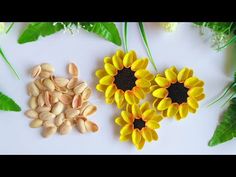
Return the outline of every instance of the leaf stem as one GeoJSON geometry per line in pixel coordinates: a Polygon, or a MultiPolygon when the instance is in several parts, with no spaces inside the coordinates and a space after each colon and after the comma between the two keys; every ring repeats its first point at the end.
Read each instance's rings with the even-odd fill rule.
{"type": "Polygon", "coordinates": [[[221,107],[224,107],[233,97],[234,95],[235,97],[236,93],[233,93],[226,101],[221,107]]]}
{"type": "Polygon", "coordinates": [[[148,54],[150,62],[151,62],[156,72],[157,72],[157,67],[156,66],[153,58],[149,47],[148,42],[145,31],[144,26],[142,22],[139,22],[139,26],[140,32],[142,38],[148,54]]]}
{"type": "Polygon", "coordinates": [[[4,54],[1,48],[0,49],[0,57],[1,55],[3,59],[13,72],[19,80],[20,80],[19,76],[8,60],[4,54]]]}
{"type": "Polygon", "coordinates": [[[8,28],[6,32],[6,34],[10,31],[14,24],[14,22],[12,22],[8,28]]]}
{"type": "Polygon", "coordinates": [[[124,25],[123,32],[123,36],[124,48],[126,54],[128,51],[128,45],[127,36],[128,26],[128,22],[124,22],[124,23],[123,27],[124,25]]]}

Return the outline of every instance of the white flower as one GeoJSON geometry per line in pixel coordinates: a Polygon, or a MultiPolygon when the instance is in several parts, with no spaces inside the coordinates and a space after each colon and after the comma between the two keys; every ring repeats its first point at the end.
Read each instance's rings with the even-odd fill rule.
{"type": "Polygon", "coordinates": [[[172,32],[176,30],[178,23],[176,22],[161,22],[160,25],[166,30],[164,31],[171,32],[172,32]]]}
{"type": "Polygon", "coordinates": [[[0,33],[3,32],[4,32],[5,27],[5,23],[4,22],[0,22],[0,33]]]}

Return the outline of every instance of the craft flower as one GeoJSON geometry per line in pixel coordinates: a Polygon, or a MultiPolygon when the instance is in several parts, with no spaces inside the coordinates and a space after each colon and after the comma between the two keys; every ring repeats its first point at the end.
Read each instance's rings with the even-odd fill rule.
{"type": "Polygon", "coordinates": [[[166,30],[164,31],[171,32],[172,32],[176,30],[178,23],[176,22],[161,22],[160,25],[166,30]]]}
{"type": "Polygon", "coordinates": [[[112,57],[104,57],[104,69],[100,69],[96,71],[96,75],[99,79],[99,84],[97,84],[96,89],[99,91],[104,92],[105,96],[106,103],[110,104],[115,102],[119,109],[123,108],[127,104],[138,104],[140,100],[144,98],[147,93],[150,92],[151,81],[154,79],[154,75],[151,74],[146,68],[148,64],[148,59],[137,59],[136,53],[133,50],[125,54],[123,51],[118,50],[112,57]]]}
{"type": "Polygon", "coordinates": [[[174,66],[164,71],[164,76],[159,74],[156,76],[155,81],[157,85],[152,86],[151,89],[153,91],[152,94],[155,98],[153,105],[155,107],[161,112],[163,117],[174,117],[179,120],[187,116],[188,112],[195,113],[199,106],[198,101],[199,101],[205,98],[204,90],[203,85],[204,87],[204,82],[193,75],[193,70],[188,68],[184,68],[178,72],[174,66]]]}
{"type": "Polygon", "coordinates": [[[122,111],[120,117],[115,118],[115,123],[122,127],[120,131],[120,141],[124,141],[131,140],[137,149],[142,149],[145,143],[145,141],[149,142],[158,140],[158,136],[155,130],[156,129],[160,127],[159,123],[162,119],[162,116],[157,114],[157,113],[154,109],[150,109],[150,106],[148,102],[145,102],[139,107],[136,103],[129,107],[132,109],[127,109],[126,111],[122,111]]]}
{"type": "Polygon", "coordinates": [[[4,22],[0,22],[0,33],[4,32],[5,28],[5,23],[4,22]]]}

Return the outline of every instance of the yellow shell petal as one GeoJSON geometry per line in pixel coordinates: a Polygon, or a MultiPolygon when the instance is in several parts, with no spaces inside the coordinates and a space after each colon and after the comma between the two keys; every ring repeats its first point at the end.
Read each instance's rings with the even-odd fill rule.
{"type": "Polygon", "coordinates": [[[121,114],[121,115],[125,122],[129,123],[133,123],[134,119],[131,113],[130,113],[126,111],[122,111],[121,114]]]}
{"type": "Polygon", "coordinates": [[[150,87],[148,88],[142,88],[142,89],[146,94],[150,92],[150,87]]]}
{"type": "Polygon", "coordinates": [[[118,117],[115,119],[115,123],[118,125],[123,127],[123,126],[127,124],[123,119],[124,118],[118,117]]]}
{"type": "Polygon", "coordinates": [[[176,76],[178,73],[178,71],[175,66],[173,66],[168,69],[173,70],[171,71],[175,72],[176,76]]]}
{"type": "Polygon", "coordinates": [[[175,114],[175,119],[179,121],[180,120],[182,119],[179,112],[177,112],[176,116],[175,114]]]}
{"type": "Polygon", "coordinates": [[[114,101],[114,97],[109,97],[111,98],[105,98],[105,102],[108,104],[112,104],[114,101]]]}
{"type": "Polygon", "coordinates": [[[135,104],[135,100],[133,99],[135,99],[133,94],[132,91],[125,91],[124,97],[125,95],[125,101],[126,99],[127,103],[133,105],[131,104],[135,104]]]}
{"type": "Polygon", "coordinates": [[[197,97],[201,95],[203,92],[203,88],[201,87],[196,87],[192,88],[187,92],[189,96],[193,97],[197,97]]]}
{"type": "Polygon", "coordinates": [[[144,77],[146,80],[151,81],[156,77],[152,74],[150,73],[144,77]]]}
{"type": "Polygon", "coordinates": [[[142,64],[142,60],[140,59],[138,59],[132,63],[131,68],[132,71],[136,71],[140,69],[141,69],[142,64]]]}
{"type": "Polygon", "coordinates": [[[155,82],[161,87],[162,87],[166,88],[170,86],[170,83],[166,78],[159,76],[155,78],[155,82]]]}
{"type": "Polygon", "coordinates": [[[121,58],[122,60],[124,56],[125,55],[123,51],[121,50],[117,50],[115,55],[121,58]]]}
{"type": "Polygon", "coordinates": [[[188,105],[194,109],[197,109],[199,107],[198,103],[196,99],[192,97],[188,97],[187,100],[188,105]]]}
{"type": "Polygon", "coordinates": [[[191,69],[189,69],[187,78],[189,78],[193,76],[193,70],[191,69]]]}
{"type": "Polygon", "coordinates": [[[132,111],[132,105],[128,104],[126,104],[126,110],[125,108],[126,111],[131,113],[132,111]]]}
{"type": "Polygon", "coordinates": [[[200,80],[196,77],[192,77],[188,78],[186,81],[185,79],[184,85],[185,87],[190,88],[195,86],[195,84],[200,80]]]}
{"type": "Polygon", "coordinates": [[[139,99],[133,94],[134,104],[138,104],[139,103],[139,99]]]}
{"type": "Polygon", "coordinates": [[[158,105],[157,108],[160,112],[161,111],[167,109],[171,104],[172,102],[170,98],[168,97],[163,99],[162,99],[158,105]]]}
{"type": "Polygon", "coordinates": [[[159,123],[156,121],[152,119],[148,121],[147,121],[145,125],[151,129],[156,129],[160,127],[159,123]]]}
{"type": "Polygon", "coordinates": [[[160,89],[156,89],[152,94],[154,97],[161,98],[165,98],[168,94],[168,90],[165,88],[158,88],[160,89]]]}
{"type": "Polygon", "coordinates": [[[122,103],[123,103],[125,98],[124,97],[124,92],[121,90],[119,89],[115,92],[114,97],[115,101],[119,109],[122,105],[122,103]]]}
{"type": "Polygon", "coordinates": [[[203,87],[204,86],[204,82],[200,80],[196,83],[195,87],[203,87]]]}
{"type": "Polygon", "coordinates": [[[135,75],[136,78],[144,78],[151,73],[148,73],[150,72],[144,69],[139,69],[141,70],[137,70],[134,75],[135,75]]]}
{"type": "Polygon", "coordinates": [[[150,131],[152,136],[152,140],[157,141],[158,140],[158,136],[155,130],[149,129],[149,131],[150,131]]]}
{"type": "Polygon", "coordinates": [[[133,53],[129,52],[126,54],[125,55],[123,61],[123,65],[127,68],[131,67],[131,66],[133,62],[133,53]]]}
{"type": "Polygon", "coordinates": [[[155,121],[158,122],[159,122],[164,118],[160,115],[157,114],[155,115],[150,119],[155,121]]]}
{"type": "Polygon", "coordinates": [[[169,69],[165,70],[165,75],[168,81],[172,83],[175,83],[177,80],[177,75],[173,70],[169,69]]]}
{"type": "Polygon", "coordinates": [[[145,93],[142,88],[136,87],[134,87],[133,90],[134,95],[139,99],[143,99],[145,97],[145,93]]]}
{"type": "Polygon", "coordinates": [[[144,58],[143,60],[142,58],[142,63],[140,69],[146,69],[147,65],[148,65],[148,61],[150,61],[146,58],[144,58]]]}
{"type": "Polygon", "coordinates": [[[187,78],[189,73],[189,69],[185,67],[186,68],[184,68],[179,72],[177,77],[178,81],[178,82],[183,83],[187,78]]]}
{"type": "Polygon", "coordinates": [[[140,107],[140,109],[142,113],[149,109],[150,109],[150,105],[149,102],[144,102],[140,107]]]}
{"type": "Polygon", "coordinates": [[[107,75],[106,71],[104,69],[100,69],[98,70],[97,70],[95,74],[99,79],[107,75]]]}
{"type": "Polygon", "coordinates": [[[161,116],[163,117],[167,117],[167,113],[168,109],[161,111],[161,116]]]}
{"type": "Polygon", "coordinates": [[[159,88],[159,86],[157,85],[152,85],[150,88],[151,93],[152,92],[159,88]]]}
{"type": "Polygon", "coordinates": [[[175,103],[171,104],[168,108],[167,113],[167,117],[171,117],[175,116],[178,111],[178,105],[179,107],[178,103],[175,103]]]}
{"type": "Polygon", "coordinates": [[[115,93],[117,90],[117,88],[115,84],[111,84],[113,85],[109,85],[106,90],[105,93],[105,97],[108,98],[112,97],[115,93]]]}
{"type": "Polygon", "coordinates": [[[148,130],[145,126],[145,128],[142,128],[141,133],[142,137],[147,141],[150,142],[152,141],[152,135],[150,131],[149,132],[149,128],[148,130]]]}
{"type": "Polygon", "coordinates": [[[123,142],[128,141],[130,138],[130,133],[129,135],[125,135],[124,137],[124,135],[120,135],[120,141],[123,142]]]}
{"type": "Polygon", "coordinates": [[[184,103],[182,103],[179,107],[179,113],[181,117],[182,118],[187,117],[188,113],[188,104],[184,103]]]}
{"type": "Polygon", "coordinates": [[[107,88],[107,86],[105,85],[97,84],[96,87],[97,90],[101,92],[105,92],[107,88]]]}
{"type": "Polygon", "coordinates": [[[158,105],[162,99],[157,98],[157,99],[154,100],[152,104],[152,106],[156,109],[158,105]]]}
{"type": "Polygon", "coordinates": [[[104,66],[104,67],[106,71],[109,75],[113,76],[117,75],[117,69],[111,64],[110,63],[106,63],[104,66]]]}
{"type": "Polygon", "coordinates": [[[133,57],[133,61],[136,61],[137,60],[137,56],[135,51],[133,50],[131,50],[130,53],[132,53],[133,57]]]}
{"type": "Polygon", "coordinates": [[[120,130],[120,134],[124,136],[127,135],[132,134],[133,130],[133,126],[129,124],[127,124],[120,130]]]}
{"type": "Polygon", "coordinates": [[[104,60],[105,65],[107,63],[108,63],[112,64],[112,60],[111,57],[105,57],[104,60]]]}
{"type": "Polygon", "coordinates": [[[138,105],[137,104],[133,104],[135,105],[132,105],[132,113],[135,118],[141,118],[142,114],[142,113],[138,105]]]}
{"type": "Polygon", "coordinates": [[[135,83],[138,87],[144,88],[152,86],[150,85],[152,84],[148,81],[144,79],[137,79],[135,83]]]}
{"type": "Polygon", "coordinates": [[[143,111],[142,118],[145,122],[146,121],[150,120],[156,113],[153,109],[150,109],[146,110],[144,113],[143,111]]]}
{"type": "Polygon", "coordinates": [[[145,142],[144,138],[141,138],[140,143],[135,147],[139,150],[141,150],[143,147],[145,143],[145,142]]]}
{"type": "Polygon", "coordinates": [[[202,94],[194,98],[198,101],[200,101],[204,99],[205,98],[205,94],[202,94]]]}
{"type": "Polygon", "coordinates": [[[196,113],[196,109],[193,108],[189,106],[188,108],[189,112],[194,113],[196,113]]]}
{"type": "Polygon", "coordinates": [[[112,62],[115,68],[119,70],[122,70],[124,66],[123,67],[123,62],[121,58],[118,56],[114,55],[112,58],[112,62]]]}
{"type": "Polygon", "coordinates": [[[135,129],[132,133],[132,140],[133,144],[137,145],[136,146],[140,143],[141,139],[141,134],[139,130],[137,129],[135,129]]]}
{"type": "Polygon", "coordinates": [[[105,85],[109,85],[113,83],[114,81],[114,77],[110,76],[111,75],[107,75],[103,77],[99,80],[99,82],[100,84],[105,85]]]}

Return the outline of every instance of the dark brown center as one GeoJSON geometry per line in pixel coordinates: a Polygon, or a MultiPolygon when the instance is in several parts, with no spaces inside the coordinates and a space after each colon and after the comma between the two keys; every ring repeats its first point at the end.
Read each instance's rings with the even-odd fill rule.
{"type": "Polygon", "coordinates": [[[169,97],[172,99],[172,103],[176,103],[180,104],[184,102],[188,102],[187,101],[188,96],[187,93],[189,89],[183,86],[185,85],[182,83],[178,83],[178,82],[174,84],[170,84],[172,85],[168,88],[167,89],[169,93],[168,96],[169,97]]]}
{"type": "Polygon", "coordinates": [[[123,69],[118,71],[117,75],[113,78],[115,78],[114,84],[115,83],[118,89],[120,89],[124,91],[128,90],[132,90],[133,87],[136,86],[135,82],[137,79],[134,75],[135,72],[133,71],[129,68],[123,68],[123,69]]]}
{"type": "Polygon", "coordinates": [[[141,118],[139,119],[135,119],[133,123],[134,127],[134,129],[137,128],[140,130],[144,127],[145,127],[145,123],[141,118]]]}

